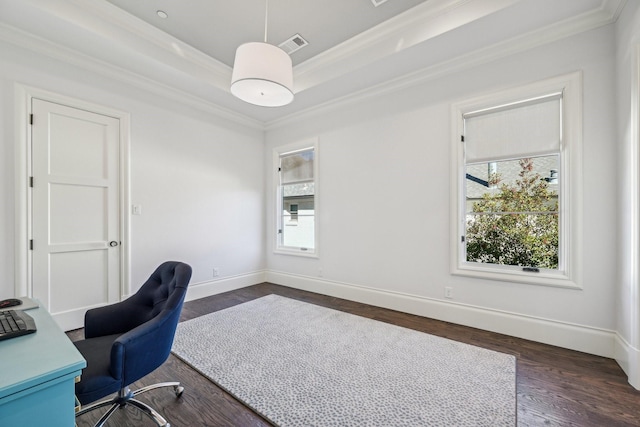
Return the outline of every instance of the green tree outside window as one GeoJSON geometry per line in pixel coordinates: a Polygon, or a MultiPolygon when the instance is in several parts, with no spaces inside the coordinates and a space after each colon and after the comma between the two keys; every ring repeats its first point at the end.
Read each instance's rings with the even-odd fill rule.
{"type": "MultiPolygon", "coordinates": [[[[533,159],[526,158],[519,161],[520,168],[519,177],[512,183],[501,183],[497,192],[483,194],[481,199],[473,204],[472,211],[467,215],[466,226],[466,257],[469,262],[488,263],[550,269],[558,269],[558,204],[557,193],[549,188],[549,183],[533,170],[533,159]]],[[[500,175],[489,176],[490,182],[500,182],[500,175]]]]}

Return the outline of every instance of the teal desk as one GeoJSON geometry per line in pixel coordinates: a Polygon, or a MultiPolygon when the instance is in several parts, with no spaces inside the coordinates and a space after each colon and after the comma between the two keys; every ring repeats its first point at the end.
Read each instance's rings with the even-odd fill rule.
{"type": "Polygon", "coordinates": [[[57,325],[48,312],[43,307],[25,311],[35,320],[37,329],[35,333],[7,340],[0,341],[0,426],[41,427],[73,427],[75,423],[75,379],[80,376],[86,362],[66,335],[57,325]]]}

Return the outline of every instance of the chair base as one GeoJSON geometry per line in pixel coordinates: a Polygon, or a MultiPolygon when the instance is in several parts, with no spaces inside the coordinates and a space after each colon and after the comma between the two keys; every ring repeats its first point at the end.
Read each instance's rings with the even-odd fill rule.
{"type": "Polygon", "coordinates": [[[94,403],[83,408],[74,415],[78,417],[86,413],[102,407],[110,406],[106,413],[101,417],[95,425],[95,427],[102,427],[110,417],[117,409],[125,407],[127,405],[131,405],[137,408],[143,413],[153,420],[159,427],[170,427],[170,424],[156,411],[148,405],[136,399],[136,396],[151,390],[163,387],[173,387],[176,397],[179,398],[183,393],[184,389],[179,382],[164,382],[147,386],[132,392],[128,387],[121,389],[114,398],[94,403]]]}

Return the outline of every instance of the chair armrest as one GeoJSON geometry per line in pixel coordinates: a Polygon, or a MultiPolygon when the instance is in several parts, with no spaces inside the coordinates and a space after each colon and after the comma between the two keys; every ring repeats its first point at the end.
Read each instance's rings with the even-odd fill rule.
{"type": "Polygon", "coordinates": [[[111,361],[110,365],[111,375],[115,378],[123,378],[123,383],[129,384],[134,382],[151,372],[164,363],[170,354],[175,332],[177,326],[180,310],[174,312],[167,315],[161,315],[143,324],[120,336],[114,343],[111,349],[111,361]]]}
{"type": "Polygon", "coordinates": [[[132,309],[130,303],[127,300],[117,303],[88,310],[85,314],[85,331],[84,329],[85,338],[93,338],[107,335],[120,334],[124,333],[137,326],[141,322],[136,322],[131,315],[132,309]]]}

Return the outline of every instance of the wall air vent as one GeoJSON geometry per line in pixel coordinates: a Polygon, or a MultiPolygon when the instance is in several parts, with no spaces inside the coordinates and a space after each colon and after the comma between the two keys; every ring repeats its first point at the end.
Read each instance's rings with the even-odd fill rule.
{"type": "Polygon", "coordinates": [[[281,44],[277,45],[287,53],[290,54],[308,45],[309,44],[300,34],[296,34],[281,44]]]}
{"type": "Polygon", "coordinates": [[[377,7],[384,3],[385,3],[389,0],[371,0],[374,6],[377,7]]]}

